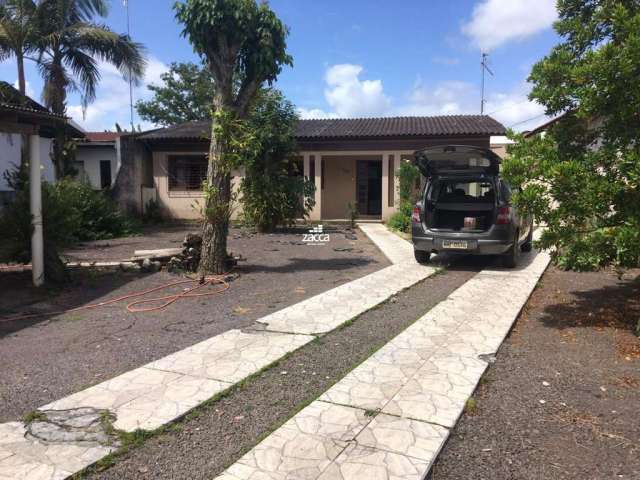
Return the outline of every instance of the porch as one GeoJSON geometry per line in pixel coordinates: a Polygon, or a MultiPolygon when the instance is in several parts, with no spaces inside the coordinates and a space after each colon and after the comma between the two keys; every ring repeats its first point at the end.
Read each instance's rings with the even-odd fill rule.
{"type": "Polygon", "coordinates": [[[386,221],[397,210],[399,185],[397,172],[401,161],[409,159],[414,151],[389,151],[371,150],[352,152],[338,151],[302,152],[305,177],[313,179],[316,187],[315,196],[315,205],[310,215],[311,221],[349,219],[351,207],[357,209],[359,221],[386,221]]]}

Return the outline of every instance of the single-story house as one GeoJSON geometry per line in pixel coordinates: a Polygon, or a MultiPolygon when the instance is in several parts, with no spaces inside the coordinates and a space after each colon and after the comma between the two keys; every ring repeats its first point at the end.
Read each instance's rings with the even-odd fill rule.
{"type": "Polygon", "coordinates": [[[23,144],[23,139],[33,135],[38,135],[39,155],[41,163],[41,178],[52,183],[55,179],[53,163],[51,159],[52,141],[55,126],[63,122],[70,134],[76,137],[82,137],[83,133],[74,126],[70,124],[67,118],[52,113],[45,107],[27,96],[22,94],[9,83],[0,80],[0,207],[11,200],[15,194],[6,181],[5,173],[13,169],[21,163],[23,144]]]}
{"type": "Polygon", "coordinates": [[[109,131],[100,132],[86,131],[83,139],[79,139],[76,143],[75,160],[75,167],[78,172],[78,178],[89,183],[94,189],[107,189],[112,187],[115,181],[117,173],[120,167],[120,136],[124,133],[109,131]]]}
{"type": "MultiPolygon", "coordinates": [[[[490,148],[490,138],[494,135],[504,135],[505,127],[489,116],[473,115],[299,120],[296,135],[303,174],[316,182],[315,206],[309,217],[312,221],[348,218],[349,204],[355,205],[361,218],[386,220],[396,211],[398,204],[398,183],[397,171],[401,161],[410,160],[416,150],[429,146],[446,144],[469,145],[490,148]]],[[[115,189],[130,195],[126,203],[141,209],[140,198],[144,197],[141,192],[152,189],[165,216],[182,219],[197,218],[198,214],[193,207],[194,202],[202,198],[201,185],[206,173],[210,128],[209,121],[196,121],[136,134],[134,142],[125,141],[124,149],[134,153],[136,166],[124,160],[115,189]]],[[[234,173],[234,188],[238,187],[242,174],[240,170],[234,173]]]]}

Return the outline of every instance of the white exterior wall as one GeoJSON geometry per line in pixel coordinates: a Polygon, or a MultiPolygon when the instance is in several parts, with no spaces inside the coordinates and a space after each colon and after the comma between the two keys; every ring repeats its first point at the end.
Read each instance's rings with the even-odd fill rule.
{"type": "Polygon", "coordinates": [[[115,181],[118,167],[117,162],[117,152],[115,145],[103,146],[84,146],[80,143],[76,150],[76,162],[83,164],[86,178],[95,189],[101,189],[100,166],[100,161],[110,161],[111,165],[111,174],[112,186],[115,181]]]}
{"type": "MultiPolygon", "coordinates": [[[[0,191],[11,191],[3,175],[5,171],[13,169],[15,165],[20,165],[21,157],[22,136],[18,134],[0,132],[0,191]]],[[[44,181],[51,182],[55,181],[55,174],[53,164],[51,158],[52,140],[40,137],[40,153],[42,177],[44,181]]]]}

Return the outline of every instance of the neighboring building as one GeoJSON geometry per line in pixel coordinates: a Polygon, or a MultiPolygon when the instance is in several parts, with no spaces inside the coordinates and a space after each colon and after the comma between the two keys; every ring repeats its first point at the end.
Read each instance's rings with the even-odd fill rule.
{"type": "MultiPolygon", "coordinates": [[[[489,148],[491,135],[504,135],[505,127],[491,117],[475,115],[454,115],[435,117],[404,117],[300,120],[296,136],[299,148],[299,159],[305,176],[314,179],[316,187],[315,199],[316,204],[310,216],[311,220],[348,219],[348,203],[356,205],[361,218],[386,220],[396,211],[398,202],[398,179],[396,173],[401,161],[411,160],[415,151],[428,146],[448,144],[469,145],[489,148]]],[[[186,123],[133,135],[127,138],[127,155],[123,154],[123,170],[119,173],[118,198],[127,197],[123,203],[131,209],[142,210],[143,191],[153,188],[161,208],[166,216],[181,219],[198,218],[192,204],[202,198],[201,185],[206,173],[210,126],[208,121],[186,123]]],[[[242,172],[236,171],[234,175],[234,188],[238,186],[242,172]]]]}
{"type": "Polygon", "coordinates": [[[567,113],[563,113],[558,116],[547,121],[529,131],[523,132],[524,138],[529,138],[540,134],[544,134],[549,128],[563,118],[567,113]]]}
{"type": "Polygon", "coordinates": [[[507,149],[508,145],[515,143],[504,135],[499,135],[497,136],[491,136],[490,141],[490,149],[495,153],[501,158],[505,158],[507,154],[507,149]]]}
{"type": "Polygon", "coordinates": [[[110,132],[85,132],[85,137],[77,141],[75,156],[75,166],[78,171],[78,178],[82,180],[87,181],[96,189],[107,189],[111,188],[115,181],[120,165],[120,136],[124,134],[120,132],[110,132]]]}
{"type": "Polygon", "coordinates": [[[43,180],[51,182],[55,180],[54,168],[51,158],[53,127],[61,122],[65,123],[71,135],[78,137],[83,136],[81,132],[69,124],[66,118],[52,113],[45,107],[24,95],[7,82],[0,81],[0,206],[13,199],[13,192],[5,178],[5,173],[21,163],[23,137],[30,135],[39,135],[40,154],[42,175],[43,180]]]}

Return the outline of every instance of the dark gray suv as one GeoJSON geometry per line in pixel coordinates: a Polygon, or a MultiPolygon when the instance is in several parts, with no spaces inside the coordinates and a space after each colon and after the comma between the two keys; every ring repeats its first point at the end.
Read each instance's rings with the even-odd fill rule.
{"type": "Polygon", "coordinates": [[[412,238],[416,260],[421,263],[428,263],[431,253],[448,252],[483,255],[502,255],[505,267],[516,267],[521,251],[530,251],[532,247],[532,222],[529,217],[520,215],[510,203],[511,191],[509,186],[499,175],[500,158],[490,150],[467,146],[448,145],[428,148],[415,153],[416,164],[426,181],[412,213],[412,238]]]}

